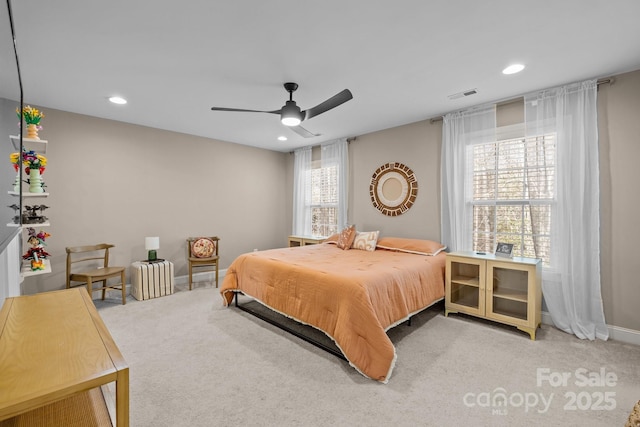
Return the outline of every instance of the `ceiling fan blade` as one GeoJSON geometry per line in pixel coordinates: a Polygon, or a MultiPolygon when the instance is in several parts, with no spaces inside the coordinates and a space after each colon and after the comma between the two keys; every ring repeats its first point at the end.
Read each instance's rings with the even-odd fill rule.
{"type": "Polygon", "coordinates": [[[282,110],[266,111],[259,110],[239,109],[234,108],[216,107],[211,107],[211,110],[216,111],[221,111],[242,112],[254,112],[263,113],[280,114],[282,110]]]}
{"type": "Polygon", "coordinates": [[[308,138],[319,136],[321,135],[319,134],[315,134],[311,132],[300,126],[293,126],[288,128],[290,129],[299,135],[303,137],[308,138]]]}
{"type": "Polygon", "coordinates": [[[322,103],[305,111],[305,120],[321,114],[342,104],[353,98],[352,94],[347,88],[322,103]]]}

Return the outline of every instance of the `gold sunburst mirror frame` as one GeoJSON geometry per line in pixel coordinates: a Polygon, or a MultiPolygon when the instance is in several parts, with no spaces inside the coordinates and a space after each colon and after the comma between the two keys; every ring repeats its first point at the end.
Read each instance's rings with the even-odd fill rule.
{"type": "Polygon", "coordinates": [[[370,195],[373,206],[383,214],[389,216],[398,216],[409,210],[417,198],[418,186],[417,180],[412,170],[407,166],[398,162],[389,162],[379,167],[373,174],[370,185],[370,195]]]}

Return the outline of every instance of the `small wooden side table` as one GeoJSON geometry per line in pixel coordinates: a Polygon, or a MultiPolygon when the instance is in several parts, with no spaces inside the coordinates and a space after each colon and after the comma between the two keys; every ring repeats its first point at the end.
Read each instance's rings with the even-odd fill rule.
{"type": "Polygon", "coordinates": [[[288,243],[289,247],[295,247],[309,245],[318,244],[325,240],[327,237],[305,236],[290,235],[288,238],[288,243]]]}

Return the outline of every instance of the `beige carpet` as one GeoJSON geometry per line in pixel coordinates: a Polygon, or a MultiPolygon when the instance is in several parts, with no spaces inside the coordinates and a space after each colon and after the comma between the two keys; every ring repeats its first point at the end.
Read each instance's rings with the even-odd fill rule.
{"type": "Polygon", "coordinates": [[[388,332],[399,353],[389,384],[383,385],[364,377],[342,360],[237,309],[223,307],[218,291],[208,283],[199,283],[192,292],[179,285],[174,295],[139,302],[130,297],[123,307],[115,293],[104,302],[95,299],[99,311],[130,367],[130,406],[132,426],[337,426],[501,426],[623,426],[634,405],[640,398],[640,348],[619,342],[583,341],[545,325],[532,343],[527,335],[512,328],[461,316],[443,317],[441,304],[415,317],[412,326],[401,325],[388,332]]]}

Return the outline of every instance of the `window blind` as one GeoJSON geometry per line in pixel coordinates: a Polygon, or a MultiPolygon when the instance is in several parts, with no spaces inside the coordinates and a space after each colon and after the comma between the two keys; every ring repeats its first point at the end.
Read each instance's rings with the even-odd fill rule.
{"type": "Polygon", "coordinates": [[[311,182],[311,198],[309,206],[311,210],[312,232],[313,236],[328,236],[338,232],[338,165],[330,165],[330,166],[314,168],[309,171],[309,178],[311,182]]]}
{"type": "Polygon", "coordinates": [[[555,203],[556,139],[554,134],[542,136],[510,139],[470,146],[466,176],[470,177],[471,201],[473,212],[473,248],[477,251],[493,252],[497,242],[514,243],[514,255],[543,259],[544,264],[549,265],[550,255],[550,239],[552,210],[555,203]]]}

